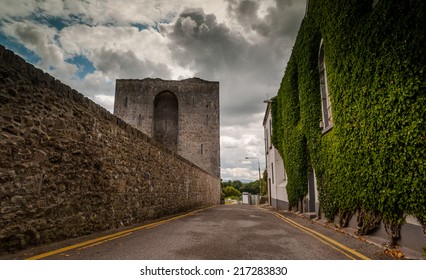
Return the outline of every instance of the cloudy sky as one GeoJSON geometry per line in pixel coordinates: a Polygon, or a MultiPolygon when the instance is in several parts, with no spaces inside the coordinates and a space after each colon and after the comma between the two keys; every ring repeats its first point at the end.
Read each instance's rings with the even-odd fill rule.
{"type": "Polygon", "coordinates": [[[266,105],[262,101],[276,95],[279,85],[305,10],[305,0],[129,0],[125,1],[109,0],[0,0],[0,43],[23,57],[28,61],[69,85],[112,112],[116,79],[156,77],[164,79],[181,79],[195,76],[207,80],[220,82],[221,137],[221,175],[224,180],[255,180],[258,176],[256,160],[249,162],[243,160],[246,156],[259,158],[261,169],[265,169],[264,140],[262,123],[266,105]]]}

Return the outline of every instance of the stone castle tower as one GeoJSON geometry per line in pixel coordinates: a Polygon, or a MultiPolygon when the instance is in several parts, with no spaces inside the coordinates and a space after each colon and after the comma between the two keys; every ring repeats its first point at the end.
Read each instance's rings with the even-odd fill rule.
{"type": "Polygon", "coordinates": [[[198,78],[194,78],[178,81],[146,78],[141,80],[133,79],[116,79],[116,87],[114,109],[114,114],[118,116],[131,125],[193,163],[215,176],[220,177],[220,134],[219,111],[219,83],[207,81],[198,78]]]}

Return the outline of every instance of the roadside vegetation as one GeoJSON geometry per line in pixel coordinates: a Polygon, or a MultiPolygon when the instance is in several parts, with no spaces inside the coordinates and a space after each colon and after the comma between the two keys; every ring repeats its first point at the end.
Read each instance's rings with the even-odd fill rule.
{"type": "Polygon", "coordinates": [[[221,181],[221,186],[222,194],[223,192],[225,198],[239,199],[241,197],[242,193],[246,192],[252,194],[261,194],[261,196],[263,196],[267,194],[266,180],[265,179],[267,176],[266,170],[263,174],[261,190],[259,190],[259,180],[258,180],[252,182],[244,183],[239,180],[231,181],[230,180],[226,181],[221,181]]]}

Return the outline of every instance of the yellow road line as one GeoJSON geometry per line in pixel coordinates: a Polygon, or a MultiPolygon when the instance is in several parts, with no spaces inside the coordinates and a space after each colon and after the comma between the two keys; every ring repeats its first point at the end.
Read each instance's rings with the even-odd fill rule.
{"type": "Polygon", "coordinates": [[[369,258],[362,254],[336,241],[318,232],[304,226],[290,219],[289,219],[278,213],[273,212],[273,214],[282,220],[312,236],[324,243],[328,245],[338,251],[342,253],[348,257],[352,259],[356,259],[351,256],[346,253],[348,253],[358,257],[359,258],[365,260],[370,260],[369,258]],[[340,249],[336,248],[336,246],[340,248],[340,249]]]}
{"type": "Polygon", "coordinates": [[[25,259],[28,260],[36,260],[44,258],[71,250],[76,249],[82,247],[89,247],[89,245],[93,245],[93,246],[103,243],[107,241],[122,237],[139,230],[152,228],[153,227],[175,220],[190,216],[201,211],[214,207],[215,206],[212,206],[204,208],[181,215],[164,220],[126,230],[112,234],[104,236],[94,239],[79,243],[41,254],[25,259]]]}
{"type": "Polygon", "coordinates": [[[120,238],[127,236],[133,233],[131,232],[128,233],[114,237],[111,238],[103,241],[98,242],[82,247],[81,247],[76,250],[82,250],[99,245],[103,243],[107,242],[120,238]]]}
{"type": "MultiPolygon", "coordinates": [[[[337,251],[338,251],[346,256],[350,259],[355,260],[355,258],[343,251],[338,248],[337,248],[329,243],[306,230],[301,227],[298,226],[293,224],[289,224],[295,227],[309,235],[315,238],[321,242],[331,247],[337,251]]],[[[287,222],[289,222],[288,221],[281,218],[282,217],[276,216],[279,218],[287,222]]]]}

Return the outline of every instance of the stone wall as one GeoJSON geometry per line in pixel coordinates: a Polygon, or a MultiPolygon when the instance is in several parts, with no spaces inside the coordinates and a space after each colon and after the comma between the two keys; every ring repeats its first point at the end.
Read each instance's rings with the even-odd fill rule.
{"type": "Polygon", "coordinates": [[[29,64],[0,45],[0,251],[13,250],[142,222],[162,216],[207,205],[218,204],[220,199],[220,180],[159,144],[74,90],[29,64]]]}

